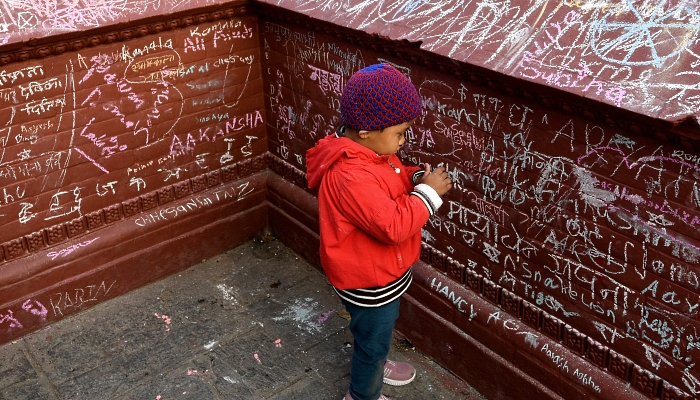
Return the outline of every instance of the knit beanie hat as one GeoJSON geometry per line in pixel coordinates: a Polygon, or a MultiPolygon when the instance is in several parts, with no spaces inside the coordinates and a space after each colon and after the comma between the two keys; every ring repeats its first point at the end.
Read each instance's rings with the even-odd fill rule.
{"type": "Polygon", "coordinates": [[[383,63],[371,65],[354,73],[344,87],[340,101],[341,120],[344,125],[357,130],[377,130],[407,122],[416,118],[420,115],[422,107],[420,96],[412,82],[398,70],[389,64],[383,63]]]}

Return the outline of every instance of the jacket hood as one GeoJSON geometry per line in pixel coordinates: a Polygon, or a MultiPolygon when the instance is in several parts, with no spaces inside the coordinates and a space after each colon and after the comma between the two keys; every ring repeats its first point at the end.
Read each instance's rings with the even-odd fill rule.
{"type": "Polygon", "coordinates": [[[376,155],[373,151],[363,146],[356,143],[350,139],[345,137],[339,137],[333,134],[318,141],[316,145],[308,150],[306,154],[307,172],[308,185],[310,189],[318,188],[325,174],[337,160],[343,156],[351,158],[358,158],[377,162],[381,160],[381,157],[376,155]]]}

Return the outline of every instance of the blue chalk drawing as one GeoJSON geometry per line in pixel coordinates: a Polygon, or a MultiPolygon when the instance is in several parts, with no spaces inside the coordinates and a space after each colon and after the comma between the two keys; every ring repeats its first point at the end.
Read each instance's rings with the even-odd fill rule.
{"type": "Polygon", "coordinates": [[[662,7],[667,2],[659,2],[652,11],[646,17],[637,9],[631,1],[627,0],[629,11],[618,15],[618,10],[611,11],[603,18],[592,23],[590,31],[590,42],[592,50],[602,59],[612,63],[631,66],[652,65],[658,68],[667,60],[676,56],[694,42],[700,30],[700,17],[690,8],[681,6],[664,11],[662,7]],[[633,14],[630,19],[629,12],[633,14]],[[669,43],[673,40],[675,45],[669,43]]]}
{"type": "Polygon", "coordinates": [[[426,4],[429,2],[426,0],[408,0],[404,5],[397,9],[392,19],[396,19],[401,16],[398,14],[403,13],[405,14],[401,17],[407,17],[421,5],[424,3],[426,4]]]}

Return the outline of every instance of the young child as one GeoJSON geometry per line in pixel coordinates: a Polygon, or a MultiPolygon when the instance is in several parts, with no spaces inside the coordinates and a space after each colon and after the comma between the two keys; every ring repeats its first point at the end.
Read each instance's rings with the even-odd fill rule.
{"type": "Polygon", "coordinates": [[[337,134],[325,137],[307,152],[307,172],[309,188],[319,188],[320,252],[321,262],[328,279],[351,316],[350,327],[354,340],[351,371],[351,383],[344,400],[366,400],[389,399],[381,394],[382,383],[399,386],[410,383],[415,377],[415,369],[409,364],[386,360],[395,323],[399,315],[399,299],[411,282],[411,265],[419,259],[421,243],[421,229],[442,203],[441,196],[451,189],[452,183],[443,167],[431,172],[429,163],[422,168],[404,166],[395,154],[405,141],[405,134],[422,110],[420,95],[409,79],[389,64],[375,64],[359,71],[350,78],[343,90],[340,103],[342,125],[337,134]]]}

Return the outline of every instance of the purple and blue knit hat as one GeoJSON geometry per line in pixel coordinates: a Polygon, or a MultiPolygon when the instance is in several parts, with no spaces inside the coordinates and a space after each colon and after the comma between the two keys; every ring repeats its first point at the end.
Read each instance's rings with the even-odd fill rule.
{"type": "Polygon", "coordinates": [[[341,120],[345,126],[359,130],[378,130],[407,122],[416,118],[420,115],[422,107],[420,97],[414,85],[405,75],[389,64],[383,63],[371,65],[354,73],[344,87],[340,101],[341,120]]]}

